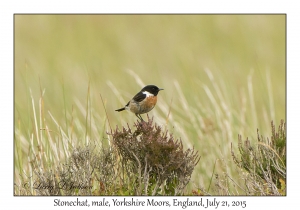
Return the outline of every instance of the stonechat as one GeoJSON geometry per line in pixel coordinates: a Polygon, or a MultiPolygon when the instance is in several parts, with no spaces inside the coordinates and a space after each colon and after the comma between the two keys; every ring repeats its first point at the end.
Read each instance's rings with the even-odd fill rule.
{"type": "Polygon", "coordinates": [[[159,91],[164,90],[154,85],[147,85],[139,92],[122,108],[115,110],[116,111],[121,112],[119,111],[127,110],[132,112],[142,121],[144,121],[140,114],[143,114],[148,112],[152,110],[156,104],[157,100],[157,96],[159,92],[159,91]]]}

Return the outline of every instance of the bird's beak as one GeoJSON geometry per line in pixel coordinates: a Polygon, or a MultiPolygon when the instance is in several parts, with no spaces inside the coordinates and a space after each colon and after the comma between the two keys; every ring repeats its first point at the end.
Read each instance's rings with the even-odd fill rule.
{"type": "Polygon", "coordinates": [[[160,88],[159,91],[163,90],[165,89],[160,88]]]}

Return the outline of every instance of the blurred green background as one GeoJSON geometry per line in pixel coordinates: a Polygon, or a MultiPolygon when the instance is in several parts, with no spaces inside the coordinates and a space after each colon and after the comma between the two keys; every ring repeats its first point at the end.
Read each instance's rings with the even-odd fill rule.
{"type": "Polygon", "coordinates": [[[113,110],[124,106],[145,84],[154,84],[165,90],[158,94],[158,105],[149,114],[160,125],[165,127],[178,138],[181,138],[186,148],[194,145],[202,157],[193,175],[192,183],[207,186],[213,171],[215,161],[220,160],[226,164],[216,164],[221,171],[225,168],[233,177],[237,176],[231,162],[230,149],[231,141],[237,149],[237,135],[241,134],[245,138],[255,139],[257,129],[263,134],[270,136],[270,123],[272,119],[277,126],[281,118],[285,120],[286,44],[286,15],[280,15],[14,15],[15,51],[14,59],[15,75],[15,141],[21,151],[20,157],[29,155],[29,139],[36,135],[32,98],[37,117],[40,121],[38,128],[47,128],[60,132],[52,116],[65,132],[82,142],[86,133],[86,127],[90,127],[88,133],[90,140],[102,140],[108,125],[100,94],[103,98],[111,126],[132,125],[136,118],[134,114],[123,112],[118,113],[113,110]],[[87,113],[90,113],[90,120],[86,120],[87,113]]]}

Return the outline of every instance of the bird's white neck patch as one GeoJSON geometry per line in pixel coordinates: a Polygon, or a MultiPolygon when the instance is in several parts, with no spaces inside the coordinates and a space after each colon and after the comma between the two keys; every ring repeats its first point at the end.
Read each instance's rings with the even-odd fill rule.
{"type": "Polygon", "coordinates": [[[148,92],[149,91],[143,91],[145,92],[141,92],[147,96],[145,97],[155,96],[153,94],[148,92]]]}

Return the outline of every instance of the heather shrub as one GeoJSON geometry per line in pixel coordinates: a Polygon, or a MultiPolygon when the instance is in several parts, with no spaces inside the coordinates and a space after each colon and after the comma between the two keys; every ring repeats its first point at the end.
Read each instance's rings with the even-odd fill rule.
{"type": "Polygon", "coordinates": [[[132,174],[136,174],[136,179],[134,187],[135,194],[140,195],[178,195],[183,193],[185,187],[190,180],[192,173],[200,158],[197,152],[192,149],[183,150],[182,140],[178,139],[175,140],[171,133],[170,136],[167,131],[163,132],[161,127],[153,123],[153,120],[148,118],[148,122],[136,122],[134,131],[128,126],[127,128],[123,127],[120,131],[118,128],[112,133],[113,139],[113,143],[120,156],[123,165],[127,165],[126,170],[127,176],[132,176],[132,174]]]}
{"type": "Polygon", "coordinates": [[[239,168],[243,169],[246,172],[244,176],[246,188],[245,189],[246,194],[251,195],[285,195],[286,193],[285,185],[286,181],[286,124],[282,119],[279,125],[277,131],[273,122],[271,122],[271,138],[265,137],[259,134],[259,132],[257,129],[257,142],[251,143],[248,137],[244,142],[239,134],[238,139],[238,147],[240,155],[239,159],[232,150],[233,159],[239,168]]]}

